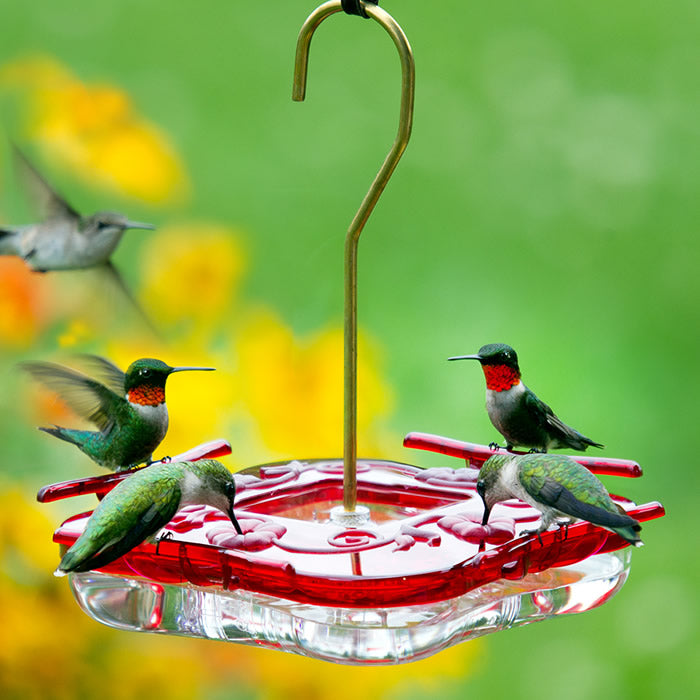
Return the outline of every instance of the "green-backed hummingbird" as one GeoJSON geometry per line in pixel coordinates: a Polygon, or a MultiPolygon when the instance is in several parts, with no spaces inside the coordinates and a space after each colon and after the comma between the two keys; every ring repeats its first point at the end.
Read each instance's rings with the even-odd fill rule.
{"type": "Polygon", "coordinates": [[[154,535],[169,522],[179,509],[189,504],[202,504],[214,507],[227,514],[239,534],[243,533],[233,511],[236,487],[233,474],[217,460],[204,459],[192,462],[185,461],[155,464],[128,476],[104,496],[90,517],[81,535],[63,556],[55,574],[61,575],[104,567],[140,544],[147,538],[154,535]]]}
{"type": "Polygon", "coordinates": [[[98,427],[99,431],[77,430],[56,426],[52,428],[43,427],[38,429],[75,445],[98,464],[114,471],[123,471],[141,463],[151,461],[153,452],[165,437],[168,427],[168,413],[165,401],[165,383],[172,373],[183,371],[212,371],[210,367],[172,367],[158,359],[142,358],[132,363],[125,373],[107,359],[94,355],[87,355],[83,358],[98,372],[104,383],[75,370],[57,364],[45,362],[21,362],[21,367],[58,394],[72,410],[98,427]]]}
{"type": "Polygon", "coordinates": [[[52,188],[15,146],[15,156],[27,187],[41,210],[44,219],[38,223],[12,227],[0,226],[0,255],[14,255],[22,258],[31,269],[40,272],[77,269],[109,264],[110,257],[120,241],[126,229],[154,229],[153,225],[128,219],[125,215],[113,212],[103,211],[87,216],[82,216],[52,188]]]}
{"type": "Polygon", "coordinates": [[[541,533],[558,520],[564,520],[568,523],[578,519],[585,520],[616,533],[632,545],[639,546],[643,544],[639,536],[641,525],[614,502],[600,480],[587,469],[566,455],[532,454],[517,455],[507,454],[497,454],[490,457],[481,467],[477,484],[477,490],[484,503],[483,525],[487,524],[491,509],[496,503],[512,498],[517,498],[527,503],[542,513],[541,523],[536,532],[541,533]]]}
{"type": "Polygon", "coordinates": [[[551,408],[522,383],[517,354],[513,348],[505,344],[488,344],[479,349],[479,354],[450,357],[449,360],[473,359],[480,361],[486,380],[486,407],[491,422],[506,440],[506,449],[511,450],[517,446],[526,447],[533,451],[546,452],[550,449],[568,448],[585,451],[588,446],[603,447],[600,443],[595,442],[562,422],[554,413],[551,408]]]}

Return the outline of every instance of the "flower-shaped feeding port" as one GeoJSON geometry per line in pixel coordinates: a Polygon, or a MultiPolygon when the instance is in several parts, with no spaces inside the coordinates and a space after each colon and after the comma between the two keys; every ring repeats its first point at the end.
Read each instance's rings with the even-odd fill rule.
{"type": "MultiPolygon", "coordinates": [[[[399,663],[423,658],[456,643],[513,626],[598,607],[620,589],[629,573],[630,551],[621,537],[585,522],[534,536],[518,537],[540,518],[536,510],[515,500],[498,505],[488,526],[481,527],[483,507],[475,489],[477,469],[423,468],[381,460],[358,461],[358,499],[369,508],[369,520],[359,527],[340,526],[330,515],[344,495],[342,459],[293,461],[252,467],[237,473],[236,513],[244,534],[238,534],[224,514],[206,506],[188,506],[174,517],[155,542],[145,542],[102,570],[70,574],[71,587],[82,608],[95,619],[121,629],[161,632],[260,645],[342,663],[399,663]]],[[[87,493],[103,494],[128,475],[110,475],[45,487],[39,495],[42,502],[87,493]]],[[[462,446],[459,456],[478,464],[493,452],[486,447],[422,436],[422,447],[462,446]]],[[[70,546],[83,531],[89,512],[67,519],[53,537],[61,546],[70,546]]],[[[640,522],[664,515],[657,502],[638,506],[619,496],[612,498],[640,522]]],[[[219,440],[173,459],[191,459],[227,452],[226,442],[219,440]]],[[[619,460],[599,460],[601,469],[632,476],[641,472],[636,464],[619,460]]]]}

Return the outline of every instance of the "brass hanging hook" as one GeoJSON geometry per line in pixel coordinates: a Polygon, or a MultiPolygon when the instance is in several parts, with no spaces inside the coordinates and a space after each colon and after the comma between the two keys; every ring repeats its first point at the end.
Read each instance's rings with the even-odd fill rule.
{"type": "MultiPolygon", "coordinates": [[[[405,149],[409,140],[412,126],[415,82],[415,69],[411,47],[402,29],[388,13],[373,3],[357,0],[365,15],[379,23],[390,35],[399,52],[402,71],[401,101],[398,132],[392,147],[363,200],[349,227],[346,238],[344,256],[345,281],[344,338],[344,490],[343,505],[346,512],[355,512],[357,503],[357,479],[356,474],[357,452],[357,255],[359,236],[405,149]]],[[[305,97],[310,43],[315,30],[326,18],[344,9],[341,0],[330,0],[317,8],[306,20],[300,31],[297,43],[294,74],[293,101],[303,101],[305,97]]]]}

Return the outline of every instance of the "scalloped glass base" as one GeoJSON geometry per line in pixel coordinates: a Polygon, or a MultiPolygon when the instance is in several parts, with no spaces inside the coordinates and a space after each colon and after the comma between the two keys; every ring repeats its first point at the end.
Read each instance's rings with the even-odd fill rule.
{"type": "Polygon", "coordinates": [[[343,608],[304,604],[240,589],[230,591],[189,585],[166,584],[135,578],[125,578],[93,571],[70,575],[71,588],[84,611],[99,622],[118,629],[173,634],[261,646],[343,664],[400,664],[425,658],[457,643],[509,628],[567,614],[584,612],[603,604],[622,587],[630,570],[631,550],[627,549],[596,555],[574,564],[528,575],[517,581],[500,580],[484,585],[458,597],[436,603],[384,608],[343,608]]]}

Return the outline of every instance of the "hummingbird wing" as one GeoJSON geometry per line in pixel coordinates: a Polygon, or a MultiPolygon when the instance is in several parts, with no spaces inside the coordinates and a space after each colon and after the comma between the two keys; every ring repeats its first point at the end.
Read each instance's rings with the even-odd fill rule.
{"type": "Polygon", "coordinates": [[[119,396],[124,396],[126,392],[125,385],[126,375],[122,370],[110,361],[103,357],[85,353],[78,356],[90,367],[109,389],[119,396]]]}
{"type": "Polygon", "coordinates": [[[166,474],[156,468],[151,467],[135,474],[121,482],[103,498],[88,522],[83,533],[63,558],[58,568],[60,572],[83,571],[103,567],[130,551],[169,522],[178,510],[181,498],[181,491],[177,475],[170,470],[166,474]]]}
{"type": "Polygon", "coordinates": [[[575,449],[585,450],[588,445],[599,447],[604,446],[586,437],[576,430],[567,425],[556,416],[550,406],[540,399],[530,390],[524,394],[524,402],[529,415],[533,416],[541,429],[561,442],[563,446],[569,446],[575,449]]]}
{"type": "Polygon", "coordinates": [[[80,220],[81,216],[73,207],[54,190],[29,161],[19,148],[13,144],[13,148],[15,159],[20,176],[31,197],[35,202],[45,220],[70,219],[80,220]]]}
{"type": "Polygon", "coordinates": [[[90,421],[103,431],[109,428],[120,415],[122,411],[127,412],[129,407],[127,402],[123,395],[123,388],[119,395],[115,393],[105,385],[81,373],[63,366],[47,362],[25,362],[18,365],[60,396],[70,408],[82,417],[90,421]]]}
{"type": "Polygon", "coordinates": [[[534,500],[570,516],[608,528],[621,528],[628,527],[633,519],[624,513],[612,500],[601,482],[584,467],[561,455],[527,455],[528,459],[521,462],[520,473],[521,484],[534,500]]]}
{"type": "Polygon", "coordinates": [[[144,323],[153,334],[159,336],[158,332],[153,323],[131,292],[127,286],[120,272],[109,259],[102,267],[106,276],[120,291],[133,308],[144,323]]]}

